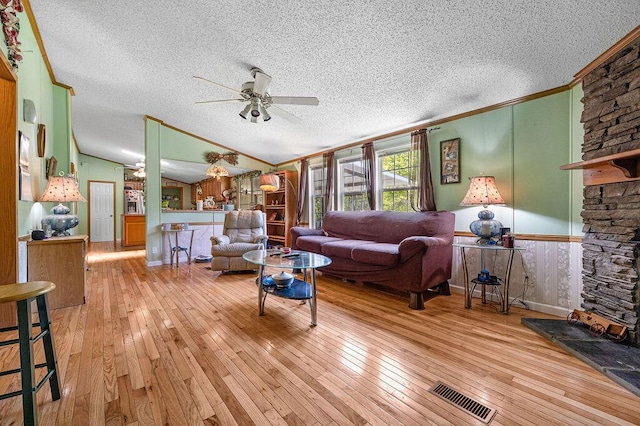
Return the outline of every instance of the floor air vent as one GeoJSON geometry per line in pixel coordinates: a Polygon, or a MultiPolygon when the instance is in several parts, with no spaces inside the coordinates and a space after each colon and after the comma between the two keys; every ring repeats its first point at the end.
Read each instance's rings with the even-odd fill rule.
{"type": "Polygon", "coordinates": [[[482,404],[464,395],[441,382],[437,382],[430,390],[431,393],[438,396],[448,402],[487,424],[491,422],[497,411],[482,404]]]}

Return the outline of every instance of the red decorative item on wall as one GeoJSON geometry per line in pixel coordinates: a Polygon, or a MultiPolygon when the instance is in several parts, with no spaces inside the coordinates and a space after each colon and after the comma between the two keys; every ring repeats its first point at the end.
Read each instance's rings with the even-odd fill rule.
{"type": "Polygon", "coordinates": [[[19,19],[15,13],[24,11],[20,0],[0,0],[0,18],[2,25],[8,52],[8,59],[13,69],[17,71],[18,67],[18,62],[23,60],[20,48],[20,42],[18,41],[19,25],[19,19]]]}

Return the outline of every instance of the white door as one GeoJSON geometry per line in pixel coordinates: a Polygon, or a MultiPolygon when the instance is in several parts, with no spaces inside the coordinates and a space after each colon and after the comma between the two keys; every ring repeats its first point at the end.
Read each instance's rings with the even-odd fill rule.
{"type": "Polygon", "coordinates": [[[114,241],[114,188],[115,184],[112,182],[90,182],[89,183],[90,204],[89,208],[90,220],[90,242],[97,242],[114,241]]]}

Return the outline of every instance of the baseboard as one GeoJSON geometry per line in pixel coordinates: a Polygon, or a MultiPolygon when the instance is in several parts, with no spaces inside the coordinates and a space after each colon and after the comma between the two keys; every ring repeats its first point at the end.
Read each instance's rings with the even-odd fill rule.
{"type": "MultiPolygon", "coordinates": [[[[525,301],[526,307],[530,310],[560,317],[566,318],[573,309],[550,305],[529,301],[525,301]]],[[[464,294],[464,287],[457,286],[449,284],[451,291],[457,293],[464,294]]],[[[480,290],[477,287],[473,295],[474,298],[480,298],[481,294],[480,290]]],[[[493,300],[488,292],[486,297],[493,302],[499,302],[494,297],[493,300]]],[[[516,299],[521,300],[518,298],[509,297],[510,304],[516,299]]],[[[518,307],[522,307],[520,303],[516,302],[513,306],[518,307]]]]}

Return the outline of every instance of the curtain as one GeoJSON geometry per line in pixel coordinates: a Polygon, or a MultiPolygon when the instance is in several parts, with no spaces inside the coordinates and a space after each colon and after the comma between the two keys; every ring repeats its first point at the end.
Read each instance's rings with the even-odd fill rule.
{"type": "Polygon", "coordinates": [[[307,197],[307,190],[308,168],[308,161],[306,157],[301,160],[301,168],[300,172],[298,194],[296,216],[296,227],[300,224],[303,214],[304,207],[305,201],[307,197]]]}
{"type": "Polygon", "coordinates": [[[428,146],[428,133],[427,129],[421,129],[411,133],[411,147],[409,155],[410,177],[410,185],[417,185],[417,201],[412,195],[411,200],[412,208],[417,211],[435,211],[436,209],[431,173],[428,146]]]}
{"type": "Polygon", "coordinates": [[[334,152],[329,152],[324,154],[323,155],[323,169],[325,173],[325,184],[323,198],[323,214],[330,210],[333,188],[334,162],[334,152]]]}
{"type": "Polygon", "coordinates": [[[362,154],[364,170],[364,182],[368,199],[370,210],[376,210],[375,171],[375,158],[373,146],[373,142],[369,142],[362,145],[362,154]]]}

